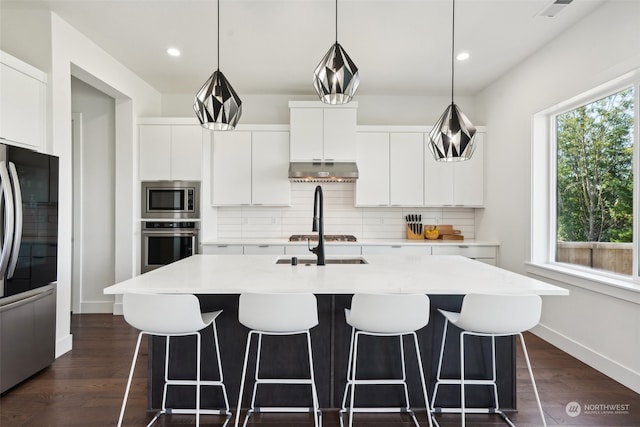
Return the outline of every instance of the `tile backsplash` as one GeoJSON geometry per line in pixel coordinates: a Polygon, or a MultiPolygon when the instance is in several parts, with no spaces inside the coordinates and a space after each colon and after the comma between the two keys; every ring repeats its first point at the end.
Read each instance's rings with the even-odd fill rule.
{"type": "MultiPolygon", "coordinates": [[[[473,208],[434,208],[354,207],[355,193],[355,183],[322,183],[324,199],[324,225],[326,234],[353,234],[359,239],[402,239],[406,237],[404,216],[410,214],[421,214],[423,224],[451,224],[462,233],[466,239],[474,239],[475,225],[473,208]]],[[[292,205],[288,207],[268,207],[258,206],[236,207],[219,207],[217,228],[219,240],[250,239],[272,239],[287,238],[293,234],[311,234],[314,190],[317,183],[291,183],[292,205]]]]}

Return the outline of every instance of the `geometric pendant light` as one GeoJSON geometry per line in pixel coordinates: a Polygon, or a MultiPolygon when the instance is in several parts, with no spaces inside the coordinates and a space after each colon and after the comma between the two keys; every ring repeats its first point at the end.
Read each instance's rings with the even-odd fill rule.
{"type": "Polygon", "coordinates": [[[219,69],[220,45],[220,9],[218,0],[217,5],[218,24],[217,28],[218,34],[217,40],[218,44],[217,55],[217,60],[218,66],[216,70],[203,85],[196,95],[193,107],[196,114],[202,126],[211,130],[233,130],[237,124],[242,114],[242,102],[230,83],[219,69]]]}
{"type": "Polygon", "coordinates": [[[460,110],[454,102],[454,54],[455,32],[455,0],[453,0],[452,48],[451,51],[451,103],[446,109],[433,128],[429,135],[429,142],[428,146],[434,157],[438,161],[450,162],[455,161],[461,161],[470,159],[475,149],[475,139],[476,129],[469,120],[460,110]]]}
{"type": "Polygon", "coordinates": [[[327,104],[345,104],[351,101],[359,85],[359,73],[357,67],[340,44],[338,42],[337,25],[338,27],[338,8],[336,0],[336,40],[317,66],[314,72],[314,87],[321,101],[327,104]]]}

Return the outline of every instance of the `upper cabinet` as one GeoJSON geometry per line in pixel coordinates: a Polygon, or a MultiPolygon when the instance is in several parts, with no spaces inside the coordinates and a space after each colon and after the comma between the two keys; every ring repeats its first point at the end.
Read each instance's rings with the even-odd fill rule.
{"type": "Polygon", "coordinates": [[[289,132],[280,130],[235,130],[233,131],[214,132],[212,158],[212,205],[219,206],[263,205],[276,206],[291,205],[290,183],[288,177],[289,132]]]}
{"type": "Polygon", "coordinates": [[[12,56],[0,51],[0,140],[9,144],[22,146],[40,151],[44,150],[46,137],[46,87],[47,77],[45,73],[23,62],[12,56]]]}
{"type": "Polygon", "coordinates": [[[202,154],[203,128],[196,124],[191,125],[157,124],[144,124],[139,126],[139,172],[140,180],[202,180],[202,154]]]}
{"type": "Polygon", "coordinates": [[[359,172],[359,178],[356,184],[356,206],[421,206],[423,202],[423,132],[358,132],[357,139],[357,161],[359,172]]]}
{"type": "Polygon", "coordinates": [[[357,106],[356,102],[338,106],[328,106],[318,101],[293,101],[289,103],[290,109],[290,161],[356,161],[356,136],[357,106]]]}
{"type": "MultiPolygon", "coordinates": [[[[476,148],[470,160],[455,162],[439,162],[434,159],[430,150],[425,145],[424,188],[424,203],[428,206],[457,206],[480,207],[484,206],[484,157],[486,145],[484,132],[478,132],[475,137],[476,148]]],[[[426,135],[424,141],[428,141],[426,135]]]]}

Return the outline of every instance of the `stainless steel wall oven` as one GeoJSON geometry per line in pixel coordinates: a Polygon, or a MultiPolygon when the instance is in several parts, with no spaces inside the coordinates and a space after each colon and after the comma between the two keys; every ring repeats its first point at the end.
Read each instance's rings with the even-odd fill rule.
{"type": "Polygon", "coordinates": [[[141,274],[198,253],[199,241],[199,222],[179,221],[143,221],[142,226],[141,267],[141,274]]]}

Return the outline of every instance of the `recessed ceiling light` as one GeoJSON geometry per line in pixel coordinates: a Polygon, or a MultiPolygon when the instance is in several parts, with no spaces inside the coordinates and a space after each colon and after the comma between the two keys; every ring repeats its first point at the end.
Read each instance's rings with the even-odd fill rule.
{"type": "Polygon", "coordinates": [[[456,58],[458,61],[462,61],[466,60],[470,58],[470,54],[467,52],[460,52],[456,57],[456,58]]]}
{"type": "Polygon", "coordinates": [[[181,54],[180,50],[176,48],[171,47],[166,50],[166,51],[168,55],[175,57],[179,57],[181,54]]]}

